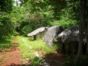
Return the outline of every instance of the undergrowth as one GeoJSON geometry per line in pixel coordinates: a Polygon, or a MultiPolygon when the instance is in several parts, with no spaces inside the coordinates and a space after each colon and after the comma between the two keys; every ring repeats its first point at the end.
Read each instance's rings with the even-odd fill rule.
{"type": "Polygon", "coordinates": [[[13,46],[13,42],[12,42],[14,37],[12,35],[10,38],[8,37],[3,40],[0,40],[0,50],[7,50],[13,46]]]}
{"type": "Polygon", "coordinates": [[[3,55],[0,54],[0,66],[3,62],[4,64],[4,59],[3,55]]]}
{"type": "Polygon", "coordinates": [[[75,65],[74,64],[74,59],[76,55],[74,54],[67,55],[69,54],[65,55],[67,56],[65,62],[65,66],[88,66],[88,58],[84,55],[82,55],[79,61],[80,62],[75,65]]]}
{"type": "MultiPolygon", "coordinates": [[[[23,59],[26,63],[27,60],[26,59],[29,59],[30,62],[31,60],[32,66],[36,66],[36,65],[40,64],[40,60],[37,58],[36,57],[35,52],[39,52],[40,55],[43,56],[47,53],[55,52],[57,48],[56,46],[50,47],[49,47],[44,43],[43,42],[41,39],[33,41],[32,40],[28,40],[31,38],[21,36],[17,36],[18,41],[19,45],[19,49],[22,51],[20,52],[22,57],[25,58],[25,60],[23,59]],[[36,60],[37,60],[37,61],[36,62],[36,60]]],[[[22,62],[22,59],[21,60],[22,62]]]]}
{"type": "Polygon", "coordinates": [[[3,56],[0,54],[0,62],[4,60],[3,56]]]}

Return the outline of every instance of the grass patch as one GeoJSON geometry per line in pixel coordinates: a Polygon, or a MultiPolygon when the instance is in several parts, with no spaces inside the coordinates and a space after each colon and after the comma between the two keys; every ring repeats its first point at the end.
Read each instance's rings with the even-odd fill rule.
{"type": "Polygon", "coordinates": [[[26,59],[21,59],[20,62],[26,62],[26,59]]]}
{"type": "Polygon", "coordinates": [[[4,39],[5,40],[0,40],[0,50],[5,50],[6,51],[14,45],[12,43],[13,39],[13,35],[12,37],[4,39]]]}
{"type": "Polygon", "coordinates": [[[0,53],[0,61],[1,63],[4,59],[4,58],[0,53]]]}
{"type": "Polygon", "coordinates": [[[21,55],[23,59],[19,60],[22,62],[26,62],[26,59],[28,58],[32,59],[31,58],[35,57],[35,56],[34,52],[33,54],[34,50],[31,50],[26,44],[24,40],[23,42],[23,38],[25,37],[21,36],[17,36],[18,44],[19,42],[19,47],[18,47],[20,50],[21,55]]]}
{"type": "Polygon", "coordinates": [[[31,66],[37,66],[41,65],[41,61],[38,57],[34,57],[36,58],[31,59],[31,64],[32,62],[31,66]]]}
{"type": "Polygon", "coordinates": [[[12,54],[8,55],[10,56],[14,55],[12,54]]]}
{"type": "MultiPolygon", "coordinates": [[[[33,41],[29,40],[31,38],[21,36],[17,36],[17,38],[19,45],[19,49],[22,51],[20,52],[22,57],[26,59],[26,58],[30,58],[28,59],[30,60],[32,64],[35,64],[31,66],[35,66],[39,64],[40,64],[40,62],[38,58],[35,57],[37,56],[33,53],[37,51],[39,52],[39,54],[45,55],[47,53],[55,52],[57,48],[56,46],[50,47],[49,47],[44,43],[43,42],[41,39],[33,41]],[[30,49],[30,47],[31,47],[31,48],[30,49]]],[[[22,60],[21,59],[21,61],[22,61],[22,60]]]]}

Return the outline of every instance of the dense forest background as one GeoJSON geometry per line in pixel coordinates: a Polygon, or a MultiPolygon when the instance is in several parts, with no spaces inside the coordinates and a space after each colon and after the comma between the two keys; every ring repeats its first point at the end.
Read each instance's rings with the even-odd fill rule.
{"type": "MultiPolygon", "coordinates": [[[[65,29],[73,25],[80,25],[80,40],[78,41],[83,41],[82,36],[83,38],[83,32],[84,32],[88,33],[88,30],[84,30],[87,29],[88,29],[87,19],[88,5],[87,3],[88,1],[82,0],[20,0],[21,3],[19,4],[16,0],[16,7],[14,4],[15,1],[13,0],[0,0],[0,40],[4,40],[12,35],[17,35],[19,33],[22,35],[26,36],[28,33],[40,27],[48,27],[56,25],[63,26],[65,29]]],[[[77,56],[78,58],[81,53],[80,51],[82,50],[80,50],[79,50],[79,52],[77,56]]],[[[81,49],[82,49],[81,44],[82,46],[82,42],[80,42],[80,45],[81,49]]],[[[86,35],[88,36],[87,33],[86,35]]]]}
{"type": "MultiPolygon", "coordinates": [[[[17,2],[16,2],[16,6],[12,5],[14,4],[14,1],[7,0],[7,2],[6,2],[3,0],[0,5],[1,5],[0,16],[1,16],[0,19],[0,28],[1,26],[0,32],[1,30],[0,34],[1,32],[0,36],[1,38],[5,38],[6,36],[14,34],[14,35],[18,32],[19,32],[24,35],[26,35],[30,32],[40,27],[49,27],[55,25],[64,26],[62,27],[67,28],[71,26],[72,25],[79,24],[79,17],[75,16],[79,14],[78,13],[76,5],[78,5],[77,3],[75,4],[76,3],[65,2],[67,1],[62,1],[62,3],[55,5],[52,7],[53,2],[51,0],[51,2],[49,5],[47,1],[46,3],[42,1],[34,1],[34,2],[29,0],[29,1],[24,0],[24,1],[22,0],[20,6],[17,5],[19,3],[17,2]],[[63,5],[62,7],[57,7],[60,5],[60,6],[63,5]],[[72,7],[73,5],[74,7],[74,8],[72,7]],[[76,13],[73,12],[76,11],[76,13]]],[[[56,3],[55,1],[54,4],[56,3]]]]}

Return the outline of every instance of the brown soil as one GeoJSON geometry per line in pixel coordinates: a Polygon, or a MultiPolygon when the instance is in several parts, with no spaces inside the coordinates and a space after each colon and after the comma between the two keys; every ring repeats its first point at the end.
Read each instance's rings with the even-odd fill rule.
{"type": "Polygon", "coordinates": [[[24,63],[20,62],[21,58],[19,51],[20,51],[17,47],[18,45],[16,37],[15,38],[13,43],[14,47],[15,48],[10,49],[7,51],[0,52],[4,57],[4,60],[1,62],[0,63],[2,63],[0,66],[19,66],[23,64],[24,63]]]}
{"type": "Polygon", "coordinates": [[[50,64],[50,66],[64,66],[65,65],[64,60],[65,62],[66,56],[64,54],[55,52],[56,53],[50,53],[45,55],[44,60],[45,58],[46,62],[50,64]]]}
{"type": "MultiPolygon", "coordinates": [[[[30,64],[25,63],[27,64],[23,64],[20,60],[22,59],[20,53],[19,54],[20,51],[17,47],[18,45],[16,37],[15,38],[13,43],[14,47],[15,48],[9,49],[9,50],[5,52],[5,51],[0,52],[4,57],[4,61],[0,62],[1,65],[0,65],[1,66],[30,66],[30,64]],[[2,63],[3,64],[1,64],[1,63],[2,63]]],[[[64,62],[63,64],[65,58],[67,57],[63,54],[55,52],[56,53],[50,53],[46,55],[44,56],[46,57],[42,57],[46,60],[46,62],[50,64],[50,66],[64,66],[64,62]]],[[[38,54],[40,54],[39,50],[38,52],[37,50],[38,54]]]]}
{"type": "Polygon", "coordinates": [[[46,62],[51,66],[65,66],[67,62],[66,59],[66,54],[65,53],[57,52],[58,51],[51,53],[46,53],[45,56],[42,52],[42,55],[40,51],[36,51],[44,60],[45,58],[45,62],[46,62]]]}

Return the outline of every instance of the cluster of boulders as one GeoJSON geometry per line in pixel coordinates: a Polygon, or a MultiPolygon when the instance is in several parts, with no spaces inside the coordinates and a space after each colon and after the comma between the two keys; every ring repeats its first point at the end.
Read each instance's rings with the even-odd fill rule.
{"type": "MultiPolygon", "coordinates": [[[[79,26],[77,25],[73,25],[75,26],[71,26],[70,28],[64,30],[62,26],[54,26],[49,28],[47,27],[43,27],[36,30],[28,34],[27,36],[33,36],[33,34],[36,39],[39,38],[37,39],[42,38],[45,43],[49,46],[52,46],[55,38],[56,38],[57,41],[62,44],[61,51],[65,51],[67,53],[77,53],[79,40],[79,26]]],[[[84,50],[86,46],[84,43],[84,50]]],[[[85,41],[85,36],[84,39],[85,41]]]]}
{"type": "MultiPolygon", "coordinates": [[[[73,25],[75,26],[72,26],[69,28],[63,31],[59,34],[58,34],[57,38],[58,42],[61,42],[62,44],[62,51],[65,51],[67,53],[77,53],[78,49],[79,37],[79,26],[77,25],[73,25]]],[[[84,40],[84,44],[83,47],[84,51],[83,51],[85,54],[86,46],[85,42],[86,43],[84,40]]],[[[85,36],[84,39],[85,41],[85,36]]]]}
{"type": "Polygon", "coordinates": [[[43,27],[39,28],[28,34],[26,35],[29,37],[34,36],[34,40],[41,39],[39,38],[43,39],[43,40],[47,45],[52,46],[54,41],[54,38],[57,36],[59,36],[57,35],[63,31],[63,27],[61,26],[54,26],[50,27],[49,28],[47,27],[43,27]]]}
{"type": "Polygon", "coordinates": [[[43,40],[48,46],[52,46],[54,41],[54,38],[58,36],[58,34],[59,34],[64,30],[62,26],[55,26],[48,28],[48,30],[45,35],[43,40]]]}

